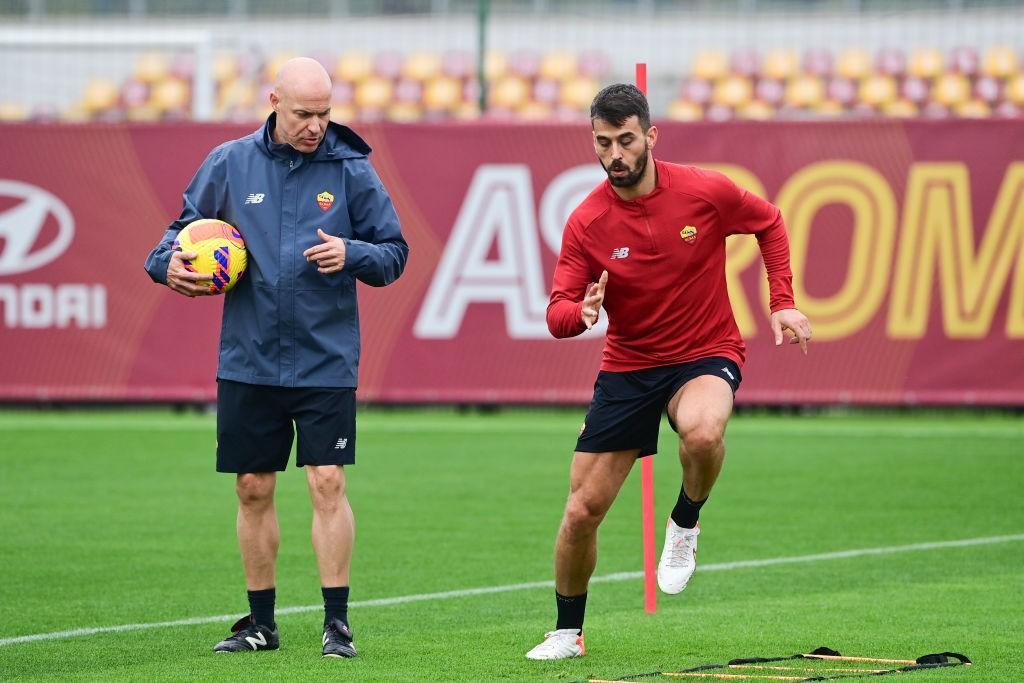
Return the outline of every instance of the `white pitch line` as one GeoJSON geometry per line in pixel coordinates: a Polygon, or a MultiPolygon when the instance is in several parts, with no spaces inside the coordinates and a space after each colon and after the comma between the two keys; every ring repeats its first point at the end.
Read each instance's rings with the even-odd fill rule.
{"type": "MultiPolygon", "coordinates": [[[[720,571],[868,556],[1024,541],[1024,533],[947,541],[929,542],[897,546],[866,548],[807,555],[727,562],[699,565],[698,571],[720,571]]],[[[233,621],[238,618],[237,614],[210,616],[169,621],[86,628],[35,634],[0,639],[0,647],[16,644],[102,634],[233,621]]],[[[349,603],[351,607],[375,607],[441,600],[515,591],[554,587],[554,580],[541,581],[373,599],[349,603]]],[[[591,578],[591,584],[643,578],[643,571],[613,573],[591,578]]],[[[299,613],[322,610],[324,605],[314,605],[289,607],[276,610],[278,615],[299,613]]]]}

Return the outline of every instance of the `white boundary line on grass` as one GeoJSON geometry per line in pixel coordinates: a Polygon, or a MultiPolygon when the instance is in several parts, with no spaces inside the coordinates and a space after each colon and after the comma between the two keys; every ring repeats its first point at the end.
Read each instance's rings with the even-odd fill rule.
{"type": "MultiPolygon", "coordinates": [[[[698,567],[699,572],[720,571],[868,556],[1024,541],[1024,533],[947,541],[918,543],[906,545],[857,549],[797,556],[705,564],[698,567]]],[[[238,614],[201,617],[170,621],[85,628],[20,636],[0,639],[0,647],[29,642],[64,639],[90,635],[234,621],[238,614]]],[[[385,606],[541,588],[554,588],[554,580],[542,581],[373,599],[350,603],[350,607],[370,607],[385,606]]],[[[644,572],[620,572],[591,578],[591,583],[610,582],[642,578],[644,572]]],[[[288,607],[276,610],[277,615],[298,613],[321,610],[324,606],[318,605],[288,607]]]]}

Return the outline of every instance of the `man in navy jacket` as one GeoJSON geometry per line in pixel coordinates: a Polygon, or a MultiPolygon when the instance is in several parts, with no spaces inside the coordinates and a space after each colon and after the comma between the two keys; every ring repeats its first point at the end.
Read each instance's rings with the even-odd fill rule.
{"type": "Polygon", "coordinates": [[[269,99],[274,111],[260,130],[212,150],[185,191],[183,211],[148,257],[145,266],[152,279],[188,297],[210,294],[202,275],[188,271],[182,262],[196,255],[174,250],[173,241],[184,225],[201,218],[217,218],[239,229],[248,249],[248,273],[225,297],[218,368],[217,471],[235,473],[239,504],[237,527],[251,610],[213,650],[223,652],[276,649],[280,642],[274,616],[275,570],[279,533],[274,503],[276,472],[286,470],[295,425],[298,429],[297,466],[305,466],[313,508],[313,536],[325,605],[323,655],[337,657],[355,657],[347,612],[354,520],[345,492],[344,466],[355,463],[355,396],[360,340],[355,280],[374,286],[388,285],[401,275],[409,253],[392,202],[369,161],[370,147],[351,129],[329,121],[332,82],[323,67],[312,59],[298,58],[283,65],[269,99]]]}

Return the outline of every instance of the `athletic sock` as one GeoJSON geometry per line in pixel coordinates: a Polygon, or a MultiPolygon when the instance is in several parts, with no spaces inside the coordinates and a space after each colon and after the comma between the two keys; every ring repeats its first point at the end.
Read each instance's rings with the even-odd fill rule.
{"type": "Polygon", "coordinates": [[[322,593],[324,601],[325,611],[325,624],[331,620],[337,618],[348,626],[347,613],[348,602],[350,587],[346,586],[338,587],[322,587],[322,593]]]}
{"type": "Polygon", "coordinates": [[[587,592],[577,596],[566,596],[559,594],[556,590],[557,619],[556,626],[556,630],[565,629],[576,629],[582,631],[583,627],[587,596],[587,592]]]}
{"type": "Polygon", "coordinates": [[[672,510],[671,517],[676,525],[682,528],[691,529],[695,527],[699,517],[699,512],[702,506],[707,500],[707,498],[696,502],[691,500],[686,494],[682,485],[676,505],[672,510]]]}
{"type": "Polygon", "coordinates": [[[272,587],[267,589],[253,591],[251,590],[247,591],[248,599],[253,620],[255,624],[270,628],[271,630],[276,629],[276,625],[274,617],[274,611],[276,595],[276,589],[272,587]]]}

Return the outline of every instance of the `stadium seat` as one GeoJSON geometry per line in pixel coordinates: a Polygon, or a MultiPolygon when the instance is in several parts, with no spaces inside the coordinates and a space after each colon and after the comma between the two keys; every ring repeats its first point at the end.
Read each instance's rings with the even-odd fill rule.
{"type": "Polygon", "coordinates": [[[370,76],[373,70],[373,59],[369,54],[361,51],[352,51],[344,54],[339,58],[336,64],[334,73],[337,78],[353,83],[358,83],[370,76]]]}
{"type": "Polygon", "coordinates": [[[711,99],[713,90],[713,86],[710,81],[699,78],[693,78],[686,81],[683,85],[680,91],[680,99],[703,105],[707,104],[711,99]]]}
{"type": "Polygon", "coordinates": [[[766,54],[761,65],[760,74],[762,78],[784,80],[796,76],[800,71],[800,62],[796,51],[791,49],[773,49],[766,54]]]}
{"type": "Polygon", "coordinates": [[[563,83],[559,96],[560,103],[565,107],[574,110],[589,110],[590,105],[599,90],[599,86],[597,82],[589,78],[579,76],[563,83]]]}
{"type": "Polygon", "coordinates": [[[581,52],[578,58],[578,69],[579,75],[597,80],[599,82],[604,80],[610,71],[610,63],[608,57],[604,52],[597,50],[586,50],[581,52]]]}
{"type": "Polygon", "coordinates": [[[710,81],[714,81],[726,77],[729,73],[729,62],[724,52],[716,50],[707,50],[697,53],[691,71],[694,78],[710,81]]]}
{"type": "Polygon", "coordinates": [[[181,79],[168,77],[152,84],[149,104],[159,112],[166,112],[179,109],[187,109],[190,101],[190,85],[181,79]]]}
{"type": "Polygon", "coordinates": [[[834,59],[831,51],[823,48],[812,48],[805,53],[802,60],[803,72],[809,75],[821,77],[826,77],[831,75],[833,71],[834,59]]]}
{"type": "Polygon", "coordinates": [[[11,102],[0,103],[0,121],[7,122],[16,122],[28,120],[30,115],[30,111],[26,104],[11,102]]]}
{"type": "Polygon", "coordinates": [[[980,59],[976,50],[970,47],[962,46],[953,50],[950,55],[949,62],[949,69],[954,72],[970,77],[976,76],[980,69],[980,59]]]}
{"type": "Polygon", "coordinates": [[[737,75],[733,75],[718,81],[713,88],[712,102],[716,105],[732,108],[742,106],[751,100],[753,88],[750,79],[737,75]]]}
{"type": "Polygon", "coordinates": [[[82,100],[82,108],[91,115],[96,115],[117,106],[119,98],[119,90],[117,86],[112,80],[104,78],[90,80],[85,88],[82,100]]]}
{"type": "Polygon", "coordinates": [[[784,101],[788,107],[803,108],[814,108],[825,98],[825,86],[820,78],[813,76],[800,76],[789,81],[785,89],[784,101]]]}
{"type": "Polygon", "coordinates": [[[543,57],[539,67],[538,78],[556,81],[566,81],[576,77],[578,73],[577,58],[575,54],[562,50],[547,52],[543,57]]]}
{"type": "Polygon", "coordinates": [[[1014,76],[1007,81],[1004,93],[1004,100],[1015,105],[1024,106],[1024,74],[1019,74],[1014,76]]]}
{"type": "Polygon", "coordinates": [[[439,75],[442,70],[442,59],[437,53],[429,51],[419,51],[407,55],[402,63],[401,72],[402,78],[422,82],[439,75]]]}
{"type": "Polygon", "coordinates": [[[844,77],[834,77],[827,82],[825,95],[828,99],[838,103],[845,108],[851,106],[857,96],[858,91],[856,83],[851,79],[844,77]]]}
{"type": "Polygon", "coordinates": [[[775,107],[765,102],[755,99],[738,108],[736,112],[738,118],[754,120],[764,120],[771,119],[776,113],[775,107]]]}
{"type": "Polygon", "coordinates": [[[422,100],[423,86],[419,81],[406,78],[403,78],[394,83],[393,100],[396,103],[404,103],[409,102],[418,103],[422,100]]]}
{"type": "Polygon", "coordinates": [[[442,55],[441,60],[441,70],[443,75],[449,77],[459,79],[467,78],[475,74],[476,68],[476,61],[474,55],[467,51],[463,50],[449,50],[442,55]]]}
{"type": "Polygon", "coordinates": [[[754,99],[770,106],[773,110],[783,101],[786,88],[782,81],[773,79],[760,79],[755,86],[754,91],[754,99]]]}
{"type": "Polygon", "coordinates": [[[897,95],[897,85],[894,78],[888,75],[876,74],[866,78],[861,82],[858,95],[860,101],[876,108],[880,108],[895,100],[897,95]]]}
{"type": "Polygon", "coordinates": [[[373,74],[381,78],[388,79],[395,79],[399,77],[401,73],[404,59],[401,53],[389,50],[384,50],[375,54],[373,58],[373,74]]]}
{"type": "Polygon", "coordinates": [[[510,55],[508,59],[508,68],[511,73],[525,79],[532,79],[537,77],[539,71],[541,59],[537,53],[531,50],[517,50],[510,55]]]}
{"type": "Polygon", "coordinates": [[[910,100],[901,98],[886,102],[881,105],[881,113],[887,117],[900,118],[912,118],[919,115],[919,110],[916,104],[910,100]]]}
{"type": "Polygon", "coordinates": [[[454,111],[462,101],[462,86],[458,79],[448,76],[439,76],[432,79],[425,84],[423,95],[424,105],[427,111],[454,111]]]}
{"type": "Polygon", "coordinates": [[[392,81],[381,76],[370,76],[356,86],[354,101],[360,111],[361,117],[364,110],[374,110],[383,111],[391,102],[394,90],[392,81]]]}
{"type": "Polygon", "coordinates": [[[680,121],[693,121],[702,120],[705,111],[701,105],[693,102],[681,99],[678,99],[670,103],[666,114],[669,119],[680,121]]]}
{"type": "Polygon", "coordinates": [[[1016,54],[1013,49],[1007,46],[994,46],[986,50],[982,63],[981,70],[984,75],[990,76],[996,78],[1009,78],[1017,72],[1018,68],[1018,59],[1016,54]]]}
{"type": "Polygon", "coordinates": [[[516,111],[529,100],[529,85],[526,79],[513,75],[508,75],[494,83],[489,91],[490,103],[499,108],[511,111],[516,111]]]}
{"type": "Polygon", "coordinates": [[[422,119],[423,112],[420,106],[417,102],[402,101],[391,104],[387,109],[387,120],[400,123],[407,123],[416,122],[422,119]]]}
{"type": "Polygon", "coordinates": [[[1003,84],[1000,79],[990,76],[981,76],[975,80],[973,88],[974,97],[991,105],[998,103],[1002,99],[1003,91],[1003,84]]]}
{"type": "Polygon", "coordinates": [[[533,101],[540,102],[552,106],[558,103],[562,85],[559,81],[541,78],[534,81],[532,88],[532,97],[533,101]]]}
{"type": "Polygon", "coordinates": [[[948,108],[953,108],[967,101],[970,95],[970,82],[966,77],[956,73],[945,73],[938,77],[933,84],[931,95],[931,100],[948,108]]]}
{"type": "Polygon", "coordinates": [[[908,74],[915,77],[927,79],[936,77],[940,75],[944,66],[944,60],[941,52],[935,48],[928,47],[926,48],[920,48],[914,51],[911,56],[908,68],[908,74]]]}
{"type": "Polygon", "coordinates": [[[879,74],[896,78],[902,78],[906,72],[906,56],[902,49],[894,48],[887,48],[880,51],[877,56],[875,63],[875,71],[879,74]]]}
{"type": "Polygon", "coordinates": [[[929,83],[925,79],[917,77],[908,77],[901,83],[900,92],[901,97],[908,100],[918,106],[926,102],[930,94],[931,90],[929,83]]]}
{"type": "Polygon", "coordinates": [[[834,74],[844,78],[854,80],[859,80],[868,76],[872,70],[872,60],[870,55],[867,50],[859,48],[851,48],[843,51],[836,62],[834,74]]]}
{"type": "Polygon", "coordinates": [[[161,52],[147,52],[139,56],[135,62],[133,74],[136,79],[144,83],[153,83],[162,79],[168,76],[170,71],[170,61],[167,55],[161,52]]]}
{"type": "Polygon", "coordinates": [[[988,103],[978,99],[970,99],[956,105],[954,109],[957,116],[963,118],[986,118],[992,115],[992,110],[988,103]]]}

